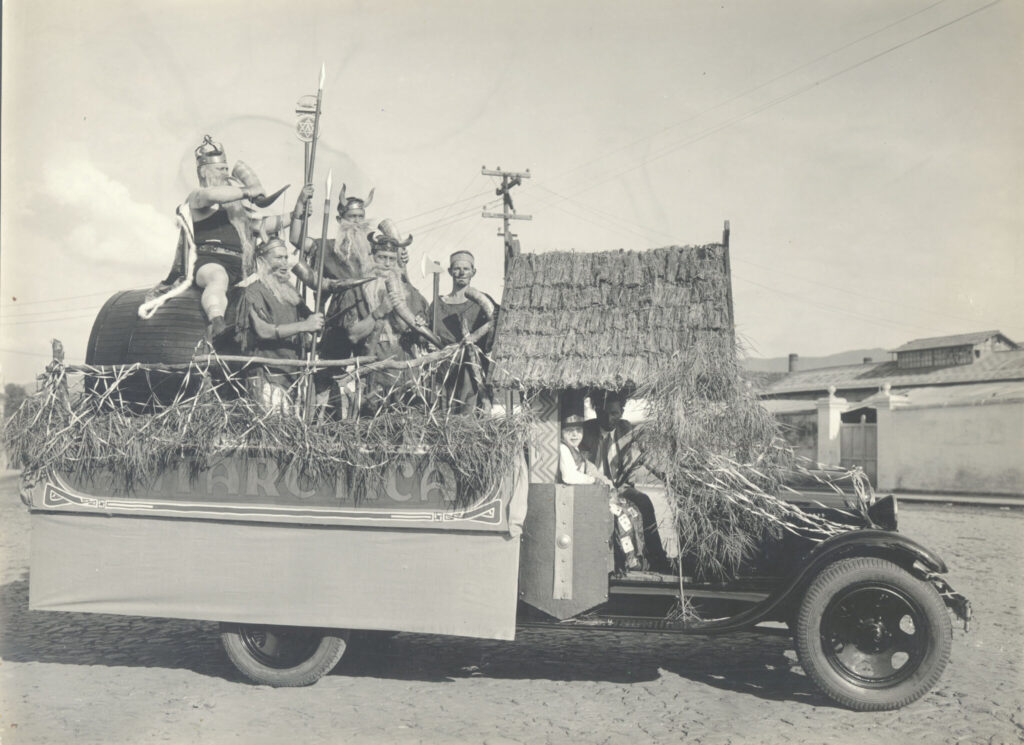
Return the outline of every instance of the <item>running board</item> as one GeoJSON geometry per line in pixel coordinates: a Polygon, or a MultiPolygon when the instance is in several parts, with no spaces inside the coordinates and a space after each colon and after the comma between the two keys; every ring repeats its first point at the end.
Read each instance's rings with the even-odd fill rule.
{"type": "MultiPolygon", "coordinates": [[[[569,619],[559,622],[517,622],[517,629],[556,629],[575,630],[582,629],[614,631],[618,632],[698,634],[717,633],[720,627],[731,619],[693,619],[689,621],[682,619],[648,618],[603,615],[569,619]]],[[[770,626],[753,626],[731,629],[732,631],[749,630],[776,636],[790,636],[790,631],[775,624],[770,626]]]]}
{"type": "MultiPolygon", "coordinates": [[[[770,596],[768,592],[745,591],[734,591],[683,587],[683,594],[688,598],[708,598],[755,603],[761,602],[770,596]]],[[[646,595],[679,596],[679,587],[665,584],[653,586],[615,585],[609,587],[609,595],[646,595]]]]}

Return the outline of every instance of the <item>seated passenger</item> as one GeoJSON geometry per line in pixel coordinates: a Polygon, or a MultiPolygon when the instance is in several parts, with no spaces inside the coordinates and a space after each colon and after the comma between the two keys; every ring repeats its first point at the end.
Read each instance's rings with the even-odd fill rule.
{"type": "MultiPolygon", "coordinates": [[[[583,457],[579,449],[583,434],[583,418],[577,415],[571,415],[562,422],[562,440],[559,447],[559,475],[563,484],[587,484],[602,483],[610,488],[614,488],[610,479],[595,465],[583,457]]],[[[644,540],[641,515],[634,505],[613,493],[609,502],[609,509],[615,517],[614,531],[617,567],[627,569],[643,569],[644,540]]]]}
{"type": "MultiPolygon", "coordinates": [[[[245,280],[237,311],[236,336],[243,352],[259,357],[298,360],[302,353],[303,334],[316,332],[323,328],[324,321],[322,313],[311,313],[300,298],[292,281],[292,273],[289,263],[289,251],[283,241],[275,239],[256,247],[257,272],[245,280]]],[[[295,368],[261,365],[256,368],[250,379],[251,392],[264,409],[281,413],[297,413],[292,389],[300,374],[295,368]]]]}
{"type": "Polygon", "coordinates": [[[657,571],[671,571],[671,565],[665,551],[658,531],[656,512],[649,496],[633,487],[632,478],[642,456],[634,437],[634,426],[623,418],[624,397],[611,391],[602,400],[594,401],[597,415],[596,426],[590,428],[593,461],[619,490],[619,496],[633,504],[641,514],[647,557],[651,568],[657,571]]]}
{"type": "Polygon", "coordinates": [[[588,484],[601,483],[612,488],[612,482],[595,465],[584,458],[579,449],[583,434],[583,418],[577,415],[571,415],[562,421],[561,434],[561,441],[559,447],[559,474],[561,482],[565,484],[588,484]]]}

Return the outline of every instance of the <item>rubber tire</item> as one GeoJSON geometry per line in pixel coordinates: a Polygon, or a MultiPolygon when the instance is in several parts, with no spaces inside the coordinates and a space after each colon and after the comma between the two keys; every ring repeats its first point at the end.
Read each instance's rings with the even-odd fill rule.
{"type": "Polygon", "coordinates": [[[321,633],[319,643],[309,657],[293,667],[281,668],[269,666],[253,656],[242,637],[243,631],[263,628],[273,630],[281,627],[221,623],[220,628],[221,642],[230,660],[241,673],[254,682],[275,687],[298,687],[311,685],[327,674],[337,665],[347,648],[348,632],[335,630],[321,633]]]}
{"type": "Polygon", "coordinates": [[[916,578],[894,563],[879,558],[862,557],[838,561],[825,569],[816,577],[806,591],[798,612],[794,637],[797,653],[803,669],[825,695],[841,705],[857,711],[877,711],[897,709],[917,700],[931,689],[940,678],[949,659],[952,645],[952,626],[945,604],[933,586],[916,578]],[[916,670],[906,679],[884,688],[867,688],[845,678],[831,665],[823,649],[820,628],[823,615],[833,597],[846,588],[857,582],[888,585],[910,597],[923,610],[923,620],[927,622],[927,648],[916,670]]]}

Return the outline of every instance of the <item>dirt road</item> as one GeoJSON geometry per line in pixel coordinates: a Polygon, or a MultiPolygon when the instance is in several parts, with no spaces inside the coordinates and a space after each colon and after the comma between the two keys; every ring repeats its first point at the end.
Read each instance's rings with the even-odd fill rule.
{"type": "Polygon", "coordinates": [[[977,623],[969,634],[956,630],[951,664],[933,692],[906,709],[885,713],[855,713],[832,706],[801,673],[789,638],[752,633],[713,638],[570,631],[527,631],[514,643],[401,634],[381,650],[348,654],[334,673],[308,689],[273,689],[244,683],[221,652],[213,623],[28,611],[28,513],[17,499],[15,478],[0,478],[0,743],[26,743],[348,743],[490,743],[852,743],[1016,743],[1024,740],[1024,582],[1024,511],[914,504],[901,508],[901,530],[942,554],[951,567],[950,582],[974,601],[977,623]]]}

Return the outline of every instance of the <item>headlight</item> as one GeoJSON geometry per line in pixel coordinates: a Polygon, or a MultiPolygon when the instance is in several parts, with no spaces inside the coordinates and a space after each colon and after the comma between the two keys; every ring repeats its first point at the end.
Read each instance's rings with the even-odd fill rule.
{"type": "Polygon", "coordinates": [[[897,517],[898,509],[897,500],[895,496],[891,494],[877,500],[872,506],[868,508],[868,516],[875,525],[884,530],[897,531],[897,517]]]}

